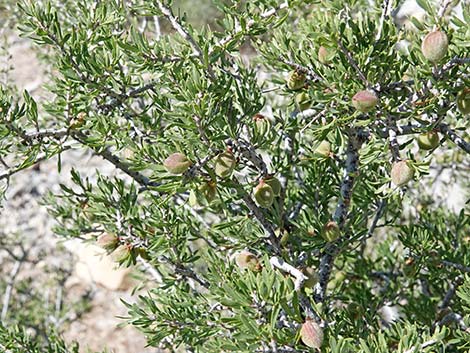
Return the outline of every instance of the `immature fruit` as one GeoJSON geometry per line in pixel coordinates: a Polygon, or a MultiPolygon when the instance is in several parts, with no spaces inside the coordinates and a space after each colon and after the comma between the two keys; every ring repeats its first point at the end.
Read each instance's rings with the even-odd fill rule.
{"type": "Polygon", "coordinates": [[[322,237],[323,237],[325,241],[331,242],[337,239],[341,234],[340,229],[338,225],[335,221],[330,221],[325,224],[325,225],[322,232],[322,237]]]}
{"type": "Polygon", "coordinates": [[[253,117],[254,123],[252,136],[254,144],[255,143],[262,144],[262,143],[267,141],[267,136],[269,133],[271,129],[271,124],[270,120],[261,114],[257,114],[253,117]]]}
{"type": "Polygon", "coordinates": [[[320,46],[318,52],[318,58],[319,62],[325,65],[327,65],[332,62],[331,61],[335,53],[334,52],[332,49],[329,49],[323,46],[320,46]]]}
{"type": "Polygon", "coordinates": [[[265,183],[269,185],[271,187],[275,197],[279,196],[282,188],[280,181],[275,177],[272,177],[272,176],[265,179],[263,179],[265,183]]]}
{"type": "Polygon", "coordinates": [[[109,233],[104,233],[97,238],[97,244],[102,248],[108,251],[110,251],[115,250],[119,243],[119,239],[118,238],[115,234],[109,233]]]}
{"type": "Polygon", "coordinates": [[[300,92],[302,93],[298,93],[295,98],[295,103],[296,107],[299,111],[303,111],[309,108],[310,108],[312,102],[309,95],[305,92],[300,92]]]}
{"type": "Polygon", "coordinates": [[[307,267],[303,269],[302,268],[302,272],[307,278],[307,280],[305,280],[304,285],[307,288],[313,288],[318,282],[319,281],[319,277],[316,270],[311,267],[307,267]]]}
{"type": "Polygon", "coordinates": [[[254,196],[257,203],[260,207],[265,208],[269,208],[273,203],[275,195],[273,190],[270,185],[269,185],[262,180],[256,187],[254,190],[254,196]]]}
{"type": "Polygon", "coordinates": [[[296,70],[294,70],[290,72],[287,83],[287,87],[292,90],[298,90],[304,87],[306,79],[306,74],[296,70]]]}
{"type": "Polygon", "coordinates": [[[364,313],[364,309],[363,308],[359,303],[355,302],[352,302],[347,305],[347,310],[353,319],[357,320],[363,317],[364,313]]]}
{"type": "Polygon", "coordinates": [[[331,144],[329,141],[325,140],[323,140],[315,150],[314,153],[315,156],[320,157],[328,158],[330,156],[331,152],[331,144]]]}
{"type": "Polygon", "coordinates": [[[184,154],[180,153],[173,153],[164,161],[163,165],[169,173],[176,174],[182,174],[188,170],[192,163],[184,154]]]}
{"type": "Polygon", "coordinates": [[[119,245],[111,254],[111,256],[114,261],[120,263],[125,261],[131,256],[131,252],[132,248],[128,245],[119,245]]]}
{"type": "Polygon", "coordinates": [[[393,183],[394,184],[399,187],[404,185],[414,178],[414,170],[410,165],[410,161],[406,160],[402,160],[404,161],[400,161],[393,164],[391,172],[391,179],[393,183]]]}
{"type": "Polygon", "coordinates": [[[302,341],[306,346],[320,350],[323,342],[323,331],[319,324],[314,321],[310,319],[307,319],[302,326],[300,332],[300,337],[302,341]]]}
{"type": "Polygon", "coordinates": [[[424,57],[433,63],[436,63],[443,59],[446,55],[448,50],[448,37],[444,32],[440,31],[435,31],[426,35],[422,42],[421,49],[424,57]]]}
{"type": "Polygon", "coordinates": [[[466,115],[470,114],[470,88],[464,88],[457,96],[457,107],[460,112],[464,115],[466,115]]]}
{"type": "Polygon", "coordinates": [[[435,131],[428,131],[418,136],[417,140],[419,147],[423,150],[431,150],[436,148],[439,144],[439,136],[437,132],[435,131]]]}
{"type": "Polygon", "coordinates": [[[353,96],[352,101],[353,106],[359,111],[364,113],[370,111],[374,109],[378,102],[378,98],[374,92],[372,92],[365,90],[363,90],[358,92],[353,96]]]}
{"type": "Polygon", "coordinates": [[[260,264],[258,259],[255,255],[248,251],[244,250],[237,254],[235,260],[236,264],[242,269],[248,269],[254,271],[259,271],[261,268],[261,264],[260,264]]]}
{"type": "Polygon", "coordinates": [[[77,114],[76,118],[72,118],[70,121],[69,126],[70,129],[76,129],[83,126],[85,123],[86,118],[87,114],[85,112],[81,112],[77,114]]]}
{"type": "Polygon", "coordinates": [[[217,156],[215,162],[215,174],[221,178],[226,178],[230,177],[236,165],[236,159],[232,152],[228,151],[225,151],[217,156]]]}
{"type": "Polygon", "coordinates": [[[198,190],[206,200],[209,203],[215,199],[216,193],[216,182],[214,181],[208,181],[200,186],[198,190]]]}

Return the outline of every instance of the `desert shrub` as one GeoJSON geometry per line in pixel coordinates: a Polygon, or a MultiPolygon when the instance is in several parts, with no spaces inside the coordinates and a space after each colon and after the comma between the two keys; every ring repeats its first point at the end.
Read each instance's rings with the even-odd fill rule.
{"type": "Polygon", "coordinates": [[[0,155],[14,161],[1,175],[2,180],[45,159],[58,158],[72,148],[91,152],[116,167],[113,176],[97,170],[96,178],[86,178],[75,169],[60,193],[51,194],[44,200],[57,223],[56,232],[61,238],[80,238],[103,245],[121,266],[140,265],[150,277],[147,294],[129,306],[128,322],[143,331],[151,346],[191,352],[364,352],[463,352],[468,349],[469,333],[469,216],[463,205],[456,212],[447,205],[451,185],[460,182],[459,194],[467,194],[469,88],[470,8],[467,1],[444,1],[436,7],[424,0],[418,2],[428,15],[403,28],[396,27],[392,14],[397,1],[282,1],[217,2],[218,26],[190,25],[171,2],[143,1],[20,2],[19,31],[44,50],[44,57],[53,68],[48,87],[52,99],[37,103],[26,91],[20,97],[4,89],[1,96],[0,155]],[[166,33],[159,29],[160,18],[173,28],[166,33]],[[463,9],[460,17],[450,10],[457,5],[463,9]],[[239,53],[248,44],[251,48],[250,55],[239,53]]]}

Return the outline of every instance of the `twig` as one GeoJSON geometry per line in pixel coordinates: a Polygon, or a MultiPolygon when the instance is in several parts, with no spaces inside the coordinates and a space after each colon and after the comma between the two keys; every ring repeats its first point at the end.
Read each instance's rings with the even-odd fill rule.
{"type": "MultiPolygon", "coordinates": [[[[49,159],[52,156],[48,153],[42,153],[37,156],[37,157],[35,161],[30,165],[23,165],[23,163],[14,167],[12,167],[8,169],[2,173],[0,173],[0,180],[8,178],[15,174],[36,164],[42,161],[49,159]]],[[[69,145],[63,145],[58,153],[58,154],[63,152],[72,148],[72,144],[67,144],[69,145]]]]}
{"type": "Polygon", "coordinates": [[[359,77],[364,83],[367,88],[371,88],[371,85],[362,71],[352,56],[352,54],[345,48],[341,39],[338,39],[337,43],[339,48],[343,53],[350,64],[356,71],[359,77]]]}
{"type": "Polygon", "coordinates": [[[443,17],[447,10],[449,6],[454,1],[452,0],[442,0],[440,4],[440,6],[437,14],[437,18],[440,19],[443,17]]]}
{"type": "Polygon", "coordinates": [[[270,264],[274,267],[282,270],[290,274],[295,277],[294,286],[294,290],[299,291],[302,287],[304,282],[308,279],[302,272],[286,262],[282,259],[278,257],[271,257],[270,262],[270,264]]]}
{"type": "MultiPolygon", "coordinates": [[[[277,12],[289,6],[289,2],[285,1],[277,7],[264,12],[259,16],[263,19],[265,19],[275,15],[277,12]]],[[[244,30],[243,28],[239,27],[235,28],[235,32],[225,37],[218,42],[216,46],[222,47],[224,46],[231,41],[240,33],[244,30]]],[[[250,18],[250,20],[246,22],[245,29],[245,30],[249,30],[253,25],[257,23],[258,22],[250,18]]]]}
{"type": "Polygon", "coordinates": [[[235,150],[239,152],[241,156],[242,156],[247,160],[252,163],[254,167],[258,170],[262,177],[268,176],[268,170],[266,164],[260,155],[256,153],[255,149],[252,144],[240,138],[241,139],[230,141],[226,145],[235,147],[235,150]]]}
{"type": "Polygon", "coordinates": [[[302,73],[311,76],[314,81],[320,81],[324,80],[311,68],[306,67],[291,61],[283,58],[284,57],[279,57],[279,61],[302,73]]]}
{"type": "MultiPolygon", "coordinates": [[[[179,22],[177,18],[173,15],[171,9],[164,5],[162,1],[158,0],[154,0],[158,7],[162,13],[168,20],[172,26],[190,45],[193,49],[194,54],[196,54],[203,65],[205,62],[204,55],[202,50],[199,45],[196,41],[187,30],[187,29],[182,26],[179,22]]],[[[209,75],[214,81],[215,75],[210,65],[208,65],[208,69],[209,75]]]]}
{"type": "Polygon", "coordinates": [[[404,353],[412,353],[419,352],[419,351],[435,344],[439,342],[438,341],[434,339],[422,343],[419,347],[417,346],[413,347],[403,352],[404,353]]]}
{"type": "Polygon", "coordinates": [[[380,39],[382,32],[385,19],[389,17],[390,9],[390,0],[384,0],[382,6],[383,6],[377,33],[375,39],[377,41],[380,39]]]}
{"type": "Polygon", "coordinates": [[[387,116],[388,137],[390,149],[392,156],[392,161],[395,162],[400,160],[401,159],[399,146],[397,138],[397,126],[395,121],[389,116],[387,116]]]}
{"type": "Polygon", "coordinates": [[[153,279],[158,283],[162,283],[163,281],[162,275],[148,262],[144,259],[140,257],[138,257],[137,261],[139,261],[147,273],[150,274],[153,279]]]}
{"type": "Polygon", "coordinates": [[[462,272],[470,272],[470,267],[460,264],[445,260],[442,260],[441,263],[445,266],[454,268],[462,272]]]}
{"type": "Polygon", "coordinates": [[[13,286],[22,264],[26,256],[24,253],[21,259],[16,261],[10,273],[10,277],[7,283],[3,300],[2,313],[1,311],[0,321],[3,322],[5,321],[8,312],[10,299],[13,288],[13,286]]]}

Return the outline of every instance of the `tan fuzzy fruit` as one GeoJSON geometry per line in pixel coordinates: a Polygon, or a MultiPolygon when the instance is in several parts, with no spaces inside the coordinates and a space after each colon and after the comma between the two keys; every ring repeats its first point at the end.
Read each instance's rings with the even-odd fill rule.
{"type": "Polygon", "coordinates": [[[300,111],[303,111],[311,107],[312,102],[307,92],[300,92],[302,93],[298,93],[295,98],[295,104],[296,108],[300,111]]]}
{"type": "Polygon", "coordinates": [[[330,221],[325,224],[325,225],[322,232],[322,237],[323,237],[325,241],[331,242],[335,240],[340,237],[341,233],[340,229],[338,225],[335,221],[330,221]]]}
{"type": "Polygon", "coordinates": [[[198,190],[206,200],[209,203],[215,199],[216,193],[216,182],[214,181],[208,181],[200,186],[198,190]]]}
{"type": "Polygon", "coordinates": [[[426,35],[422,42],[421,49],[424,57],[432,63],[436,63],[442,60],[446,56],[448,49],[448,44],[449,44],[447,35],[441,31],[435,31],[426,35]]]}
{"type": "Polygon", "coordinates": [[[328,158],[330,156],[331,152],[331,144],[329,141],[325,140],[323,140],[315,150],[314,153],[315,156],[320,157],[328,158]]]}
{"type": "Polygon", "coordinates": [[[319,279],[318,273],[317,272],[314,268],[310,267],[305,267],[307,268],[302,269],[302,273],[307,277],[307,280],[305,280],[304,285],[307,288],[312,288],[318,283],[319,279]]]}
{"type": "Polygon", "coordinates": [[[302,341],[306,346],[320,350],[323,342],[323,330],[318,323],[308,318],[303,324],[300,331],[300,337],[302,341]]]}
{"type": "Polygon", "coordinates": [[[399,187],[404,185],[414,178],[414,170],[411,166],[410,163],[411,164],[409,160],[402,160],[404,161],[400,161],[393,164],[391,172],[391,177],[393,184],[394,184],[399,187]]]}
{"type": "Polygon", "coordinates": [[[261,180],[259,184],[255,187],[254,192],[254,197],[258,205],[263,208],[269,208],[273,203],[275,195],[273,190],[270,185],[269,185],[262,180],[261,180]]]}
{"type": "Polygon", "coordinates": [[[378,98],[376,94],[373,92],[365,90],[363,90],[358,92],[353,96],[352,101],[352,105],[359,111],[364,113],[373,110],[376,106],[378,102],[378,98]]]}
{"type": "Polygon", "coordinates": [[[221,178],[226,178],[230,177],[232,173],[236,166],[236,159],[232,152],[230,151],[225,151],[217,156],[215,162],[215,174],[221,178]]]}
{"type": "Polygon", "coordinates": [[[115,234],[109,233],[104,233],[97,238],[97,245],[104,249],[108,251],[111,251],[116,249],[119,243],[119,239],[118,238],[115,234]]]}
{"type": "Polygon", "coordinates": [[[306,79],[306,77],[305,73],[295,70],[294,70],[290,72],[287,82],[287,87],[292,90],[298,90],[304,87],[306,79]]]}
{"type": "Polygon", "coordinates": [[[192,163],[184,154],[180,153],[174,153],[167,157],[163,163],[163,165],[168,172],[172,174],[182,174],[187,171],[192,164],[192,163]]]}
{"type": "Polygon", "coordinates": [[[457,96],[457,107],[460,112],[464,115],[466,115],[470,114],[470,88],[466,88],[459,92],[457,96]]]}
{"type": "Polygon", "coordinates": [[[439,144],[439,136],[437,132],[435,131],[428,131],[418,136],[417,141],[420,148],[420,149],[425,150],[431,150],[436,148],[439,144]]]}
{"type": "Polygon", "coordinates": [[[280,193],[282,188],[280,181],[275,177],[272,176],[264,179],[263,179],[265,183],[269,185],[272,189],[275,197],[279,196],[280,193]]]}
{"type": "Polygon", "coordinates": [[[119,245],[111,254],[111,258],[112,256],[113,261],[118,262],[120,263],[125,261],[130,257],[132,253],[132,249],[130,245],[119,245]]]}
{"type": "Polygon", "coordinates": [[[325,46],[320,46],[318,50],[318,58],[319,62],[325,65],[328,65],[333,57],[335,53],[334,50],[324,47],[325,46]]]}
{"type": "Polygon", "coordinates": [[[261,264],[260,264],[258,259],[255,255],[248,251],[244,250],[245,251],[242,251],[236,255],[235,260],[236,264],[242,269],[248,269],[254,271],[259,271],[261,268],[261,264]]]}

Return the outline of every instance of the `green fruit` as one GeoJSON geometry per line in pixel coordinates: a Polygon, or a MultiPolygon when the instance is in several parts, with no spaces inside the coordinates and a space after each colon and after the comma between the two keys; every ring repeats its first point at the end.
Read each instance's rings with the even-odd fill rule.
{"type": "Polygon", "coordinates": [[[303,324],[300,331],[300,337],[302,341],[306,346],[320,350],[323,342],[323,331],[319,324],[314,321],[308,318],[303,324]]]}
{"type": "Polygon", "coordinates": [[[411,162],[407,160],[402,160],[404,161],[400,161],[393,164],[391,172],[391,179],[393,183],[394,184],[399,187],[404,185],[414,178],[414,170],[411,166],[411,162]]]}
{"type": "Polygon", "coordinates": [[[236,264],[242,269],[248,269],[253,271],[257,271],[261,270],[261,264],[260,264],[258,259],[255,255],[248,251],[244,250],[237,254],[235,260],[236,264]]]}
{"type": "Polygon", "coordinates": [[[325,140],[323,140],[315,150],[314,153],[314,155],[318,157],[322,157],[326,158],[330,157],[331,153],[331,144],[329,141],[325,140]]]}
{"type": "Polygon", "coordinates": [[[448,44],[449,44],[447,35],[441,31],[435,31],[426,35],[422,42],[421,49],[424,57],[432,63],[436,63],[442,60],[446,56],[448,49],[448,44]]]}
{"type": "Polygon", "coordinates": [[[318,283],[319,279],[319,277],[317,271],[311,267],[307,267],[303,269],[302,268],[302,272],[307,278],[307,280],[305,280],[304,285],[307,288],[312,288],[318,283]]]}
{"type": "Polygon", "coordinates": [[[164,161],[163,165],[168,172],[174,174],[182,174],[187,171],[192,164],[192,163],[184,154],[180,153],[173,153],[164,161]]]}
{"type": "Polygon", "coordinates": [[[372,92],[365,90],[363,90],[358,92],[353,96],[352,101],[353,106],[359,111],[364,113],[370,111],[374,109],[378,102],[378,98],[374,92],[372,92]]]}
{"type": "Polygon", "coordinates": [[[221,178],[226,178],[230,177],[236,165],[236,159],[232,152],[230,151],[225,151],[217,156],[215,162],[215,174],[221,178]]]}
{"type": "Polygon", "coordinates": [[[327,48],[323,46],[320,46],[318,52],[318,58],[319,62],[325,65],[327,65],[332,62],[331,61],[335,54],[335,51],[331,49],[327,48]]]}
{"type": "Polygon", "coordinates": [[[269,177],[265,179],[262,180],[271,187],[275,197],[279,196],[282,188],[280,181],[275,177],[269,177]]]}
{"type": "Polygon", "coordinates": [[[295,98],[295,103],[296,107],[299,111],[303,111],[309,108],[310,108],[312,102],[309,95],[305,92],[300,92],[302,93],[298,93],[295,98]]]}
{"type": "Polygon", "coordinates": [[[305,73],[295,70],[294,70],[290,72],[287,82],[287,87],[292,90],[298,90],[304,87],[306,79],[306,77],[305,73]]]}
{"type": "Polygon", "coordinates": [[[262,180],[256,187],[254,190],[254,197],[258,205],[263,208],[268,208],[273,204],[274,198],[275,197],[274,192],[270,185],[269,185],[262,180]]]}
{"type": "Polygon", "coordinates": [[[457,107],[460,112],[464,115],[466,115],[470,114],[470,88],[464,88],[457,96],[457,107]]]}
{"type": "Polygon", "coordinates": [[[115,234],[109,233],[104,233],[97,238],[97,244],[102,248],[108,251],[112,251],[116,249],[119,244],[119,240],[117,236],[115,234]]]}
{"type": "Polygon", "coordinates": [[[335,240],[340,237],[341,233],[340,229],[338,225],[335,221],[330,221],[325,224],[325,225],[322,232],[322,237],[323,237],[325,241],[331,242],[335,240]]]}
{"type": "Polygon", "coordinates": [[[435,131],[428,131],[418,136],[417,140],[419,147],[423,150],[431,150],[436,148],[439,144],[439,136],[437,132],[435,131]]]}
{"type": "Polygon", "coordinates": [[[267,141],[267,137],[271,129],[271,124],[270,120],[261,114],[256,114],[253,118],[254,121],[252,137],[253,143],[256,143],[260,145],[267,141]]]}

